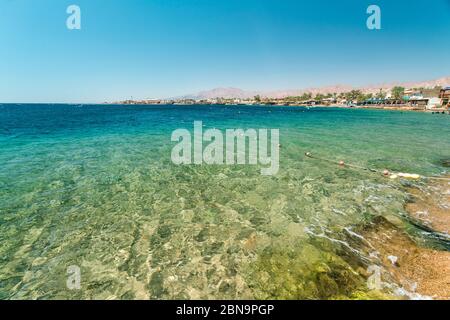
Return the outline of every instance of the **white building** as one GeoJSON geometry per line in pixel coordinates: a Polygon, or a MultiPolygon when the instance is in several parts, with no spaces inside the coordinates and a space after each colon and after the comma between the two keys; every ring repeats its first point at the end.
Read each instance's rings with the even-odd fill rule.
{"type": "Polygon", "coordinates": [[[431,109],[441,108],[442,107],[441,102],[441,98],[435,97],[431,98],[430,98],[426,107],[426,109],[430,110],[431,109]]]}

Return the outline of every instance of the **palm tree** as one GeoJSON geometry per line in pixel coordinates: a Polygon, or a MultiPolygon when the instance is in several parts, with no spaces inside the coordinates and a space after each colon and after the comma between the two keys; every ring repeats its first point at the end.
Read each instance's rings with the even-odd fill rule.
{"type": "Polygon", "coordinates": [[[397,86],[392,89],[392,95],[395,99],[399,100],[400,98],[401,100],[404,95],[405,89],[406,88],[397,86]]]}
{"type": "Polygon", "coordinates": [[[317,101],[321,101],[326,97],[322,94],[318,93],[317,95],[316,93],[315,100],[317,101]]]}
{"type": "Polygon", "coordinates": [[[356,101],[358,102],[364,100],[364,95],[361,90],[353,90],[351,91],[346,93],[345,96],[347,100],[347,101],[351,102],[356,101]]]}
{"type": "Polygon", "coordinates": [[[304,93],[301,97],[302,100],[310,100],[312,98],[312,94],[310,93],[304,93]]]}
{"type": "Polygon", "coordinates": [[[376,95],[375,97],[378,99],[384,99],[386,95],[385,94],[382,90],[381,88],[380,90],[376,95]]]}

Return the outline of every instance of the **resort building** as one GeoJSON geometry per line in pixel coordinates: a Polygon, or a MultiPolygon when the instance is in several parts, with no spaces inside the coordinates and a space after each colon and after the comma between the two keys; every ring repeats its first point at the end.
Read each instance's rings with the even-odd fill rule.
{"type": "Polygon", "coordinates": [[[428,100],[428,103],[426,108],[429,110],[438,109],[442,107],[441,103],[441,99],[437,97],[433,97],[428,100]]]}
{"type": "Polygon", "coordinates": [[[422,96],[421,92],[418,91],[413,89],[405,89],[404,93],[404,97],[408,99],[408,98],[412,98],[422,96]]]}
{"type": "Polygon", "coordinates": [[[410,108],[417,109],[425,109],[428,104],[429,98],[425,98],[423,94],[419,91],[414,89],[406,89],[404,92],[403,100],[405,101],[405,105],[410,108]]]}
{"type": "Polygon", "coordinates": [[[143,100],[143,104],[153,105],[157,104],[161,104],[161,100],[157,99],[148,99],[144,101],[143,100]]]}
{"type": "Polygon", "coordinates": [[[450,87],[445,87],[440,91],[440,95],[441,103],[442,107],[446,108],[450,108],[450,87]]]}
{"type": "Polygon", "coordinates": [[[327,106],[333,105],[337,103],[337,99],[334,97],[329,97],[331,98],[326,98],[321,101],[322,103],[323,104],[327,106]]]}
{"type": "Polygon", "coordinates": [[[427,107],[429,100],[429,98],[417,97],[412,97],[408,100],[407,105],[410,107],[414,109],[424,109],[427,107]]]}

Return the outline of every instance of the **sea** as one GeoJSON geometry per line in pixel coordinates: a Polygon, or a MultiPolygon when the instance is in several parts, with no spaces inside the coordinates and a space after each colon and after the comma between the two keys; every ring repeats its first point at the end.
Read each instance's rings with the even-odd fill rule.
{"type": "Polygon", "coordinates": [[[389,221],[423,246],[443,246],[434,236],[410,221],[404,207],[412,199],[406,190],[412,186],[427,188],[424,180],[390,179],[379,173],[385,170],[438,177],[447,174],[450,155],[450,116],[413,112],[324,107],[313,108],[268,106],[168,105],[145,106],[131,105],[3,104],[0,108],[0,299],[347,299],[371,297],[374,290],[388,298],[393,296],[393,280],[382,276],[381,281],[387,284],[375,289],[367,284],[372,271],[381,262],[363,236],[365,230],[381,219],[389,221]],[[278,129],[280,138],[279,171],[273,176],[261,175],[261,165],[208,165],[204,164],[176,165],[171,159],[173,130],[183,128],[193,132],[194,121],[201,121],[205,129],[278,129]],[[341,161],[352,166],[335,164],[341,161]],[[308,151],[314,158],[304,156],[308,151]]]}

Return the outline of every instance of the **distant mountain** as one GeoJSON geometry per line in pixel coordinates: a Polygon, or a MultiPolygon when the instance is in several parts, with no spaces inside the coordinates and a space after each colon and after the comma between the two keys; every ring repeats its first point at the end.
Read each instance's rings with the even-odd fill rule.
{"type": "Polygon", "coordinates": [[[211,99],[220,97],[221,98],[239,98],[243,99],[253,97],[259,94],[258,92],[249,91],[245,91],[241,89],[237,88],[233,88],[229,87],[231,88],[216,88],[208,91],[204,91],[197,93],[199,94],[194,95],[195,98],[200,99],[211,99]]]}
{"type": "Polygon", "coordinates": [[[377,93],[380,89],[387,91],[396,86],[401,86],[407,88],[432,88],[436,86],[450,86],[450,76],[434,80],[418,82],[396,82],[380,84],[369,85],[361,87],[356,87],[349,85],[339,85],[289,90],[267,91],[248,91],[237,88],[216,88],[211,90],[199,92],[199,93],[185,96],[177,98],[198,99],[226,98],[228,99],[237,98],[241,99],[252,98],[258,94],[262,97],[277,98],[283,98],[289,96],[299,96],[307,92],[314,94],[322,93],[323,94],[347,92],[353,90],[361,90],[368,93],[377,93]]]}

